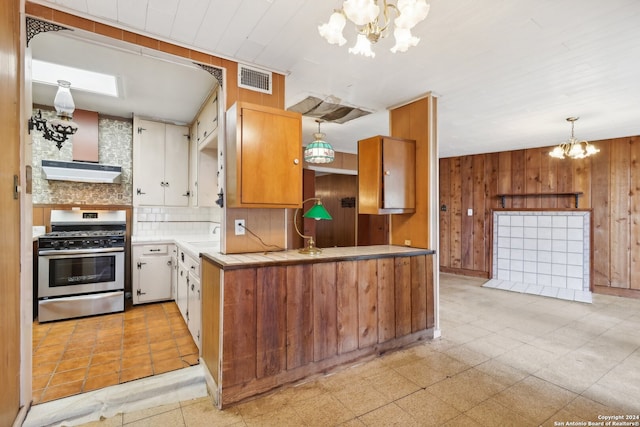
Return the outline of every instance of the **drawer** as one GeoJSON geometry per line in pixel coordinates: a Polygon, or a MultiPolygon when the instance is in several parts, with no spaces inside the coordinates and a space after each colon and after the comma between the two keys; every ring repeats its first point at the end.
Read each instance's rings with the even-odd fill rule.
{"type": "Polygon", "coordinates": [[[140,247],[140,254],[143,255],[164,255],[168,254],[168,246],[170,246],[165,244],[162,244],[158,245],[145,245],[140,247]]]}

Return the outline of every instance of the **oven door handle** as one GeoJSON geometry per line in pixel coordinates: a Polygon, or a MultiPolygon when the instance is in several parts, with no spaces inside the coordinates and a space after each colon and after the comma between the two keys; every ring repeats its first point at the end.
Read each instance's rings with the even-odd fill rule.
{"type": "Polygon", "coordinates": [[[42,250],[37,253],[40,255],[78,255],[89,254],[104,253],[123,252],[125,248],[118,247],[116,248],[99,248],[83,250],[76,249],[66,250],[42,250]]]}

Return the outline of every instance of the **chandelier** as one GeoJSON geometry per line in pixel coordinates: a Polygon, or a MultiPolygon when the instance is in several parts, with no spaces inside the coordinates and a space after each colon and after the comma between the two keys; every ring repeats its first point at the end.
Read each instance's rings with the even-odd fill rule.
{"type": "Polygon", "coordinates": [[[331,163],[335,157],[335,152],[332,146],[324,140],[325,134],[320,132],[320,126],[321,120],[317,119],[318,127],[318,132],[313,134],[315,139],[315,140],[306,146],[303,153],[305,161],[309,163],[316,163],[320,164],[325,163],[331,163]]]}
{"type": "Polygon", "coordinates": [[[565,119],[571,123],[571,136],[567,141],[560,144],[553,149],[549,154],[552,157],[560,159],[564,159],[566,157],[573,159],[581,159],[590,156],[599,152],[600,150],[585,140],[579,141],[574,137],[574,124],[580,117],[570,117],[565,119]]]}
{"type": "Polygon", "coordinates": [[[356,45],[348,49],[350,53],[362,55],[368,57],[376,57],[371,47],[380,39],[389,35],[391,23],[390,15],[393,11],[396,16],[393,22],[395,27],[393,31],[395,44],[390,50],[394,53],[407,51],[409,47],[416,46],[420,39],[411,34],[411,29],[418,23],[426,18],[430,7],[425,0],[397,0],[397,5],[384,0],[382,7],[378,5],[378,0],[345,0],[341,9],[335,9],[328,22],[318,26],[319,33],[331,44],[345,45],[346,41],[342,33],[348,19],[356,26],[357,34],[356,45]]]}

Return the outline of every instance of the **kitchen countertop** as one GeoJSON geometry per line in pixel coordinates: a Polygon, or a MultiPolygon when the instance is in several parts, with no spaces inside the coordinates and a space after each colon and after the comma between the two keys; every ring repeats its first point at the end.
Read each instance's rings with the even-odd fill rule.
{"type": "Polygon", "coordinates": [[[225,270],[235,269],[273,264],[282,264],[286,265],[350,260],[374,259],[395,256],[409,256],[435,254],[434,250],[391,245],[376,245],[372,246],[340,247],[323,248],[322,253],[315,255],[302,254],[295,250],[238,254],[222,254],[218,252],[201,251],[202,255],[217,266],[225,270]]]}
{"type": "Polygon", "coordinates": [[[200,235],[180,235],[166,236],[132,236],[132,245],[157,244],[176,244],[192,257],[199,258],[201,253],[215,254],[219,253],[220,248],[220,244],[219,240],[210,239],[208,235],[204,236],[200,235]]]}

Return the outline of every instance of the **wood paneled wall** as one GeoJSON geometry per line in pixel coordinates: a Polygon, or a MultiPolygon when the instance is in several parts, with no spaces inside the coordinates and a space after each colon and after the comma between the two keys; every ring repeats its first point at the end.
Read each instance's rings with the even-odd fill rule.
{"type": "MultiPolygon", "coordinates": [[[[552,147],[538,148],[440,159],[440,270],[490,278],[492,242],[491,230],[492,210],[501,206],[498,194],[584,192],[579,198],[579,208],[593,209],[593,283],[595,292],[640,298],[640,135],[592,142],[601,152],[589,158],[580,160],[560,160],[551,158],[548,154],[552,147]],[[467,209],[473,209],[473,216],[467,216],[467,209]]],[[[540,197],[507,197],[505,207],[510,208],[574,208],[574,197],[549,195],[540,197]]]]}
{"type": "Polygon", "coordinates": [[[431,197],[432,191],[430,174],[435,166],[435,160],[429,153],[435,143],[433,139],[437,133],[437,99],[430,94],[422,98],[405,105],[390,110],[390,132],[393,137],[416,140],[416,204],[415,213],[409,214],[397,214],[391,215],[391,244],[404,245],[407,241],[411,242],[409,246],[431,249],[432,240],[430,234],[430,227],[435,228],[431,197]]]}
{"type": "Polygon", "coordinates": [[[27,124],[21,122],[21,82],[24,77],[20,59],[21,52],[20,47],[20,1],[5,1],[0,4],[0,81],[0,127],[3,137],[2,165],[0,169],[0,185],[3,189],[0,193],[0,232],[2,236],[2,256],[0,260],[0,292],[2,296],[0,304],[0,383],[3,387],[0,391],[0,426],[12,426],[20,409],[21,359],[20,280],[21,248],[21,200],[14,197],[14,176],[19,177],[23,194],[19,197],[25,197],[25,183],[20,171],[21,145],[21,134],[20,127],[27,124]]]}
{"type": "Polygon", "coordinates": [[[316,221],[316,242],[318,247],[331,247],[335,246],[342,247],[356,245],[355,237],[356,233],[356,212],[355,199],[357,195],[357,176],[352,175],[330,174],[315,177],[315,196],[321,198],[323,204],[333,219],[328,221],[316,221]],[[343,206],[342,200],[346,198],[353,198],[354,202],[353,206],[343,206]]]}

